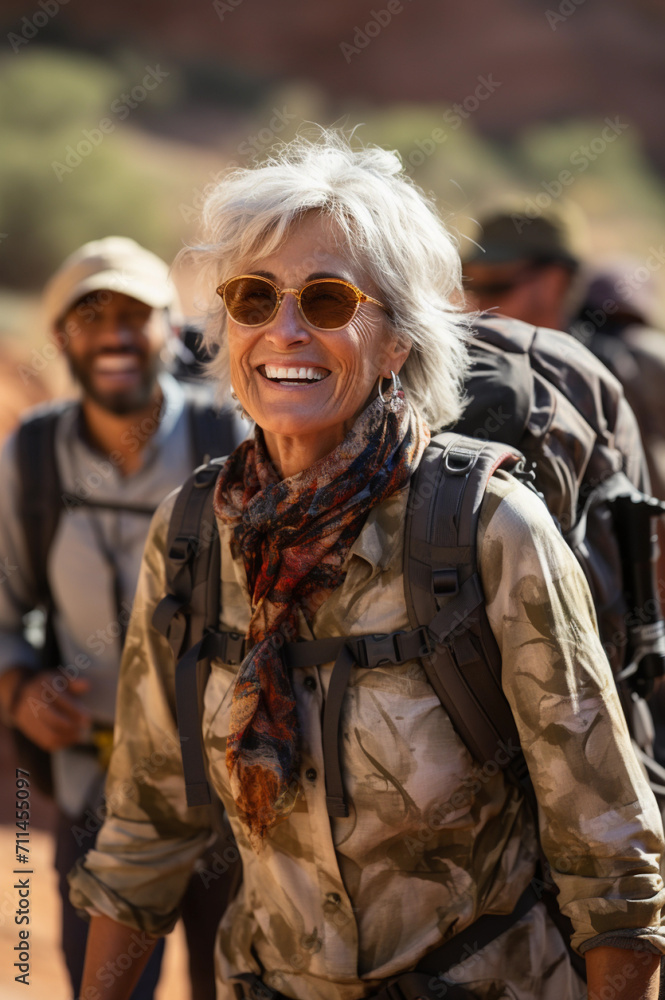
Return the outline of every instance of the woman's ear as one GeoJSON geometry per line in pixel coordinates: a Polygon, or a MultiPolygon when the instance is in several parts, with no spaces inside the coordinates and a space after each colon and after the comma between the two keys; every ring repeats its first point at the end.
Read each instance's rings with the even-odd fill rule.
{"type": "Polygon", "coordinates": [[[411,350],[411,342],[403,337],[396,337],[389,345],[384,362],[384,366],[388,369],[382,371],[382,376],[390,379],[391,371],[398,374],[405,362],[411,350]]]}

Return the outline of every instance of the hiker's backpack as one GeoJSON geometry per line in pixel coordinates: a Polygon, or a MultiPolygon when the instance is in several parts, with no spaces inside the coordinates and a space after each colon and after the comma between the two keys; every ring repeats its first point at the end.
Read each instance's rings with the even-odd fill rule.
{"type": "MultiPolygon", "coordinates": [[[[662,506],[641,489],[647,486],[639,434],[619,384],[590,353],[564,334],[497,317],[482,316],[477,323],[471,349],[474,365],[467,385],[470,401],[461,426],[468,436],[447,432],[433,438],[412,480],[404,544],[404,586],[411,631],[378,636],[344,637],[284,644],[283,655],[293,667],[335,662],[324,710],[323,735],[328,809],[331,815],[347,815],[337,744],[341,709],[348,677],[355,664],[365,668],[420,658],[433,687],[470,752],[478,761],[496,760],[526,788],[528,783],[523,754],[496,750],[519,745],[516,726],[501,687],[501,657],[487,619],[477,563],[476,534],[480,508],[489,477],[501,466],[539,490],[586,574],[597,611],[601,636],[618,682],[631,733],[656,792],[665,793],[665,772],[649,756],[653,736],[640,694],[647,695],[654,677],[662,675],[665,629],[653,585],[652,519],[662,506]]],[[[246,653],[244,635],[218,632],[220,605],[220,546],[212,508],[213,490],[223,458],[198,469],[178,494],[171,517],[167,543],[167,593],[154,612],[153,625],[168,638],[176,661],[176,704],[189,806],[210,802],[201,739],[201,704],[211,658],[239,665],[246,653]]]]}
{"type": "MultiPolygon", "coordinates": [[[[63,492],[56,456],[56,430],[62,416],[79,405],[75,400],[67,400],[42,407],[23,421],[17,430],[16,455],[20,495],[18,507],[30,571],[35,582],[36,605],[44,614],[40,660],[42,668],[56,668],[61,662],[53,623],[54,605],[47,574],[48,557],[60,519],[64,512],[80,506],[141,515],[151,518],[156,508],[154,504],[129,504],[96,500],[92,497],[63,492]]],[[[228,454],[247,433],[234,412],[213,407],[207,395],[184,387],[194,467],[209,460],[216,454],[228,454]]],[[[50,755],[35,745],[18,730],[14,730],[15,743],[21,760],[28,762],[35,781],[43,792],[52,794],[50,755]]]]}
{"type": "Polygon", "coordinates": [[[177,333],[170,338],[167,344],[167,348],[171,356],[168,369],[179,382],[200,384],[205,380],[208,368],[213,356],[205,345],[202,328],[191,322],[186,322],[177,333]]]}

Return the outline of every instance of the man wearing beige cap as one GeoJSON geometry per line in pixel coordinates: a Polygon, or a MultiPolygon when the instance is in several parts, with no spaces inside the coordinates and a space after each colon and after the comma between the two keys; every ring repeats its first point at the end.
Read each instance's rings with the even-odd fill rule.
{"type": "MultiPolygon", "coordinates": [[[[226,454],[236,446],[248,430],[232,412],[212,410],[207,398],[180,384],[163,369],[162,358],[176,296],[165,262],[130,239],[112,236],[86,244],[67,259],[45,288],[44,304],[49,330],[64,354],[80,390],[80,400],[52,405],[28,417],[7,443],[0,457],[0,551],[13,568],[0,589],[0,709],[5,722],[14,728],[19,743],[31,752],[31,780],[51,781],[57,806],[56,859],[63,905],[63,946],[74,993],[78,998],[87,927],[68,903],[66,876],[77,857],[92,849],[103,815],[103,778],[112,736],[116,682],[122,646],[151,515],[160,500],[209,455],[226,454]],[[39,652],[24,636],[24,616],[39,606],[47,610],[44,648],[39,652]]],[[[183,904],[194,996],[200,1000],[214,997],[212,945],[214,932],[226,904],[220,879],[212,893],[195,875],[183,904]]],[[[132,996],[144,1000],[152,996],[160,961],[147,969],[132,996]]],[[[145,763],[147,773],[162,768],[181,747],[164,744],[145,763]]],[[[100,970],[100,981],[124,971],[100,970]]]]}

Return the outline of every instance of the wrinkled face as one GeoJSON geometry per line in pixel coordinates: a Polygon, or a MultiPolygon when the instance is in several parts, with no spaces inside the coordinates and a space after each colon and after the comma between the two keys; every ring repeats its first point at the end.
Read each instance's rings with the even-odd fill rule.
{"type": "Polygon", "coordinates": [[[59,325],[57,334],[73,375],[82,387],[84,394],[104,409],[119,415],[136,412],[148,404],[154,392],[166,330],[166,318],[163,312],[122,293],[101,290],[84,297],[72,306],[59,325]]]}
{"type": "MultiPolygon", "coordinates": [[[[318,330],[308,324],[299,311],[295,295],[288,293],[270,321],[259,327],[243,327],[228,317],[228,343],[232,384],[242,406],[264,431],[270,448],[271,435],[325,440],[331,449],[341,442],[358,415],[375,394],[378,379],[400,369],[409,350],[400,342],[384,310],[370,302],[361,303],[355,316],[345,328],[333,331],[318,330]]],[[[284,244],[272,255],[247,262],[242,273],[260,275],[270,279],[280,288],[299,288],[319,276],[345,279],[381,302],[381,292],[335,239],[336,229],[329,220],[313,212],[294,227],[284,244]]]]}

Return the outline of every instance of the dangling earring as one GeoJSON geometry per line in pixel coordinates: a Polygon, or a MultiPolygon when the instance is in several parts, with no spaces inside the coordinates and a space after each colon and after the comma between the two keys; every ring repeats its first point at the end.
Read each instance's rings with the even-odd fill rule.
{"type": "Polygon", "coordinates": [[[379,381],[378,390],[378,395],[386,410],[390,412],[396,412],[399,407],[401,402],[404,398],[404,394],[399,376],[391,370],[392,385],[389,398],[384,397],[381,391],[381,386],[383,375],[379,381]]]}
{"type": "Polygon", "coordinates": [[[245,419],[250,422],[253,420],[243,407],[241,403],[238,401],[238,397],[233,388],[231,386],[230,394],[232,399],[236,402],[235,409],[240,413],[241,419],[245,419]]]}

